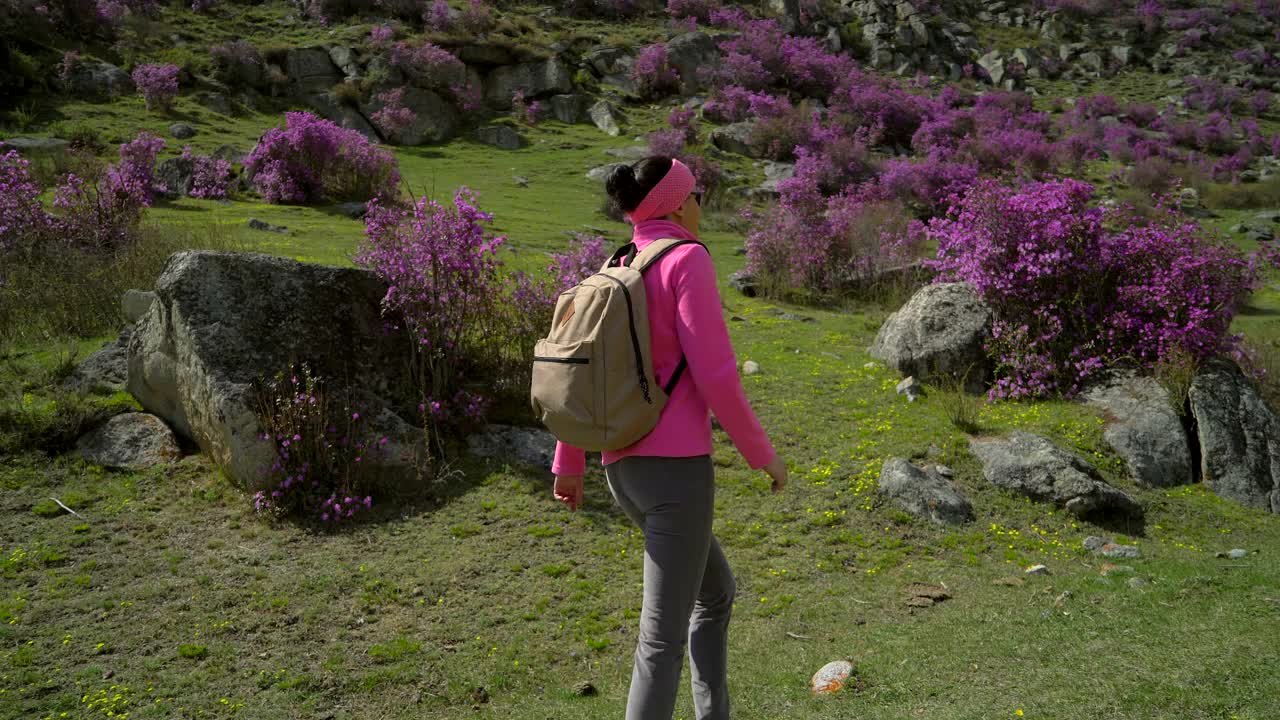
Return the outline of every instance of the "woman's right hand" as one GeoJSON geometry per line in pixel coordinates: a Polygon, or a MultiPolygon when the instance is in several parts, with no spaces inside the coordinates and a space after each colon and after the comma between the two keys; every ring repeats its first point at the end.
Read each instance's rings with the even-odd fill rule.
{"type": "Polygon", "coordinates": [[[788,471],[785,462],[780,455],[775,454],[774,458],[762,469],[772,478],[772,492],[777,493],[781,491],[786,485],[788,478],[788,471]]]}

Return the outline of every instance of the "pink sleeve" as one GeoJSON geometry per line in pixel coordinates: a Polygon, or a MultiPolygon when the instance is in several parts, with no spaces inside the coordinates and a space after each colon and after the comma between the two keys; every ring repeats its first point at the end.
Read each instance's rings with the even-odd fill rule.
{"type": "Polygon", "coordinates": [[[688,363],[688,373],[715,416],[751,468],[758,469],[768,464],[774,457],[775,451],[747,399],[739,376],[737,363],[723,316],[713,263],[708,253],[699,247],[685,253],[679,263],[673,263],[671,280],[676,296],[676,324],[679,341],[688,363]]]}
{"type": "Polygon", "coordinates": [[[566,444],[562,442],[557,441],[552,470],[553,474],[560,475],[582,475],[585,471],[585,451],[566,444]]]}

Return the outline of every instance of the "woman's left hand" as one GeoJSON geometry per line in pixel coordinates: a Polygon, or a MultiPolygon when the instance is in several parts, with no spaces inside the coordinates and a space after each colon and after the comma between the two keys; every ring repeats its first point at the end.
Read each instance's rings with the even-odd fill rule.
{"type": "Polygon", "coordinates": [[[576,511],[583,501],[583,475],[557,475],[554,482],[553,493],[555,499],[563,503],[572,511],[576,511]]]}

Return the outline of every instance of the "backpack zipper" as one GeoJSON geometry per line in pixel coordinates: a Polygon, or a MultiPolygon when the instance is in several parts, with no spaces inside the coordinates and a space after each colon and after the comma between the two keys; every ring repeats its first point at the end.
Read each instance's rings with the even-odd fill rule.
{"type": "Polygon", "coordinates": [[[629,325],[637,369],[639,385],[646,403],[653,404],[650,394],[649,384],[644,372],[643,358],[635,325],[632,301],[629,291],[624,283],[619,279],[601,272],[601,275],[616,283],[622,290],[627,304],[629,325]]]}
{"type": "Polygon", "coordinates": [[[534,356],[534,362],[546,362],[568,364],[589,364],[589,358],[573,358],[575,357],[563,358],[538,356],[534,356]]]}

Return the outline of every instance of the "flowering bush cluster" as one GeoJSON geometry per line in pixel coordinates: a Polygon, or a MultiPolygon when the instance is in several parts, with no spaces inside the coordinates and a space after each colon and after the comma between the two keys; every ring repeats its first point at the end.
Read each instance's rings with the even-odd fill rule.
{"type": "Polygon", "coordinates": [[[47,235],[51,218],[46,214],[40,200],[42,190],[31,174],[29,161],[21,156],[16,150],[9,150],[0,155],[0,257],[35,239],[42,238],[47,235]]]}
{"type": "Polygon", "coordinates": [[[191,161],[193,168],[193,178],[189,196],[200,199],[225,199],[229,194],[234,180],[231,163],[225,160],[208,156],[196,155],[190,146],[185,146],[181,158],[191,161]]]}
{"type": "Polygon", "coordinates": [[[290,515],[316,520],[330,527],[346,522],[372,507],[372,496],[365,492],[366,481],[362,469],[370,465],[369,459],[381,451],[387,441],[386,437],[375,438],[366,430],[360,412],[347,403],[335,403],[321,380],[305,364],[257,385],[257,414],[264,431],[260,438],[273,443],[276,457],[267,472],[267,488],[254,494],[253,499],[255,510],[280,517],[290,515]]]}
{"type": "Polygon", "coordinates": [[[991,180],[979,180],[948,214],[929,223],[929,235],[937,241],[939,281],[969,281],[996,312],[989,352],[999,365],[992,397],[1042,397],[1058,393],[1073,395],[1089,377],[1112,362],[1126,358],[1150,365],[1179,351],[1201,358],[1231,350],[1236,340],[1227,333],[1235,311],[1256,281],[1256,265],[1231,247],[1205,238],[1197,225],[1180,220],[1174,212],[1161,207],[1153,220],[1141,219],[1127,209],[1090,208],[1093,186],[1070,179],[1010,188],[991,180]]]}
{"type": "Polygon", "coordinates": [[[425,28],[437,32],[448,32],[453,24],[450,7],[445,0],[433,0],[423,12],[423,20],[425,28]]]}
{"type": "Polygon", "coordinates": [[[369,44],[375,48],[383,48],[389,46],[394,39],[395,35],[395,30],[391,25],[384,24],[374,26],[370,29],[369,38],[369,44]]]}
{"type": "Polygon", "coordinates": [[[410,128],[417,122],[418,116],[413,110],[405,105],[405,88],[396,88],[391,90],[382,92],[376,95],[375,99],[383,104],[382,108],[370,115],[370,119],[382,134],[387,137],[396,137],[410,128]]]}
{"type": "Polygon", "coordinates": [[[389,203],[397,198],[400,178],[396,159],[391,153],[374,145],[358,132],[344,128],[307,112],[288,112],[285,128],[272,128],[266,132],[244,164],[246,171],[263,197],[270,203],[300,203],[379,199],[389,203]]]}
{"type": "Polygon", "coordinates": [[[531,274],[519,270],[508,277],[508,330],[510,341],[518,350],[522,364],[527,365],[532,362],[532,353],[537,340],[545,336],[556,302],[560,294],[600,270],[610,255],[603,237],[575,233],[566,252],[552,254],[552,261],[543,273],[531,274]]]}
{"type": "Polygon", "coordinates": [[[474,193],[462,187],[449,206],[423,197],[406,210],[374,200],[368,204],[365,238],[355,259],[357,263],[370,268],[389,285],[383,303],[384,315],[401,319],[416,342],[418,378],[426,421],[433,427],[463,420],[478,420],[484,411],[484,398],[464,386],[467,377],[501,340],[502,328],[497,321],[503,288],[497,251],[507,240],[487,231],[493,217],[478,208],[474,193]]]}
{"type": "Polygon", "coordinates": [[[173,101],[178,96],[178,66],[171,64],[142,64],[133,69],[132,78],[139,92],[143,97],[148,110],[166,111],[170,109],[173,101]]]}
{"type": "Polygon", "coordinates": [[[439,90],[463,83],[466,77],[465,66],[459,59],[447,50],[428,42],[418,46],[402,41],[394,45],[389,52],[388,59],[391,65],[403,71],[414,84],[425,89],[439,90]]]}
{"type": "Polygon", "coordinates": [[[523,90],[517,90],[514,94],[511,102],[512,110],[512,114],[518,121],[531,126],[536,125],[542,113],[542,106],[540,102],[536,100],[530,101],[526,99],[523,90]]]}
{"type": "Polygon", "coordinates": [[[679,73],[670,65],[665,44],[657,43],[645,47],[638,54],[630,71],[629,77],[635,83],[636,91],[641,97],[654,98],[678,90],[680,80],[679,73]]]}

